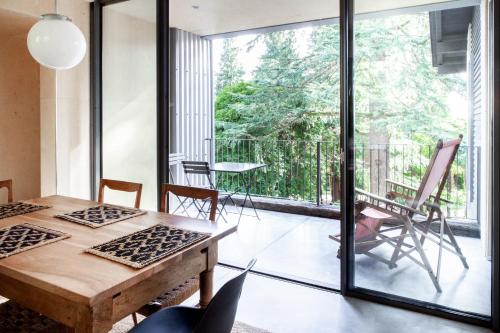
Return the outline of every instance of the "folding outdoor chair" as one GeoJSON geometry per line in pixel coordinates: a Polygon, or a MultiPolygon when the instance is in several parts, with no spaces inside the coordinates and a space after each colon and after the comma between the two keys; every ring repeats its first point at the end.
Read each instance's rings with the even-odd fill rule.
{"type": "MultiPolygon", "coordinates": [[[[185,158],[184,154],[180,153],[173,153],[169,154],[169,183],[171,184],[175,184],[175,178],[172,171],[172,168],[176,167],[176,166],[181,164],[182,160],[186,159],[185,158]]],[[[182,199],[174,193],[172,193],[177,199],[179,203],[179,204],[174,210],[171,214],[175,214],[179,209],[182,209],[184,214],[189,215],[185,205],[186,201],[190,198],[186,198],[182,199]]]]}
{"type": "MultiPolygon", "coordinates": [[[[462,135],[457,139],[445,142],[439,140],[419,187],[414,188],[388,180],[389,189],[387,199],[361,190],[356,189],[356,221],[354,239],[354,250],[356,254],[363,254],[386,264],[391,268],[397,267],[396,263],[403,258],[407,258],[427,271],[437,291],[441,292],[439,280],[443,250],[449,251],[460,258],[465,269],[469,268],[465,257],[462,253],[441,208],[441,204],[450,202],[441,198],[449,173],[462,139],[462,135]],[[422,246],[426,239],[438,245],[437,267],[435,273],[422,246]],[[370,251],[382,244],[391,245],[394,249],[390,260],[370,251]],[[439,232],[434,231],[430,228],[433,222],[438,222],[439,232]],[[406,242],[407,237],[411,239],[411,243],[406,242]],[[418,257],[412,254],[417,251],[418,257]],[[386,228],[384,224],[392,225],[386,228]],[[399,234],[393,234],[400,230],[399,234]]],[[[329,237],[340,242],[340,235],[329,237]]]]}
{"type": "MultiPolygon", "coordinates": [[[[209,189],[217,190],[211,177],[210,168],[208,162],[200,161],[182,161],[184,171],[188,185],[191,186],[191,181],[188,175],[199,175],[207,179],[209,189]]],[[[232,193],[223,192],[219,192],[218,201],[222,205],[220,209],[217,205],[217,210],[219,214],[217,221],[221,217],[227,224],[227,221],[223,215],[223,211],[226,211],[225,207],[228,201],[231,201],[234,206],[236,205],[232,198],[232,193]]],[[[186,209],[193,204],[198,210],[200,214],[206,214],[204,209],[206,201],[200,206],[195,199],[191,203],[186,209]]]]}

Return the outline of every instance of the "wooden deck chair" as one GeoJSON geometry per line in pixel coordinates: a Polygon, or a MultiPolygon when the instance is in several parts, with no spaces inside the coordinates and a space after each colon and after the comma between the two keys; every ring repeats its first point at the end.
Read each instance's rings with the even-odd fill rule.
{"type": "MultiPolygon", "coordinates": [[[[359,212],[356,217],[355,237],[355,253],[364,254],[382,262],[393,268],[400,259],[407,258],[422,268],[427,271],[437,291],[441,292],[439,280],[443,250],[449,251],[459,257],[464,267],[468,270],[468,264],[448,224],[441,207],[444,201],[441,197],[448,176],[462,139],[462,135],[457,139],[445,142],[439,140],[419,187],[415,189],[401,184],[391,187],[387,199],[361,190],[356,190],[356,201],[359,212]],[[432,268],[430,262],[422,247],[423,242],[427,239],[439,246],[436,273],[432,268]],[[383,258],[369,251],[382,244],[388,244],[395,248],[390,259],[383,258]],[[399,222],[394,226],[383,228],[383,223],[390,220],[399,222]],[[439,232],[432,231],[430,227],[433,222],[439,222],[439,232]],[[396,198],[401,198],[403,202],[395,202],[396,198]]],[[[338,236],[330,236],[335,240],[339,240],[338,236]]],[[[389,180],[388,184],[396,184],[389,180]]]]}

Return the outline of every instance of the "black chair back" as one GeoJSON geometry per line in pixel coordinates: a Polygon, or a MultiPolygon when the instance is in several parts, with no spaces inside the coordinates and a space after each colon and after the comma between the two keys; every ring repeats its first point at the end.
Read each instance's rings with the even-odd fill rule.
{"type": "Polygon", "coordinates": [[[237,276],[225,284],[217,293],[213,298],[207,307],[200,321],[193,332],[197,333],[230,333],[234,323],[239,299],[241,294],[244,281],[249,270],[254,266],[256,259],[252,259],[245,270],[237,276]]]}
{"type": "Polygon", "coordinates": [[[202,161],[182,161],[182,163],[184,170],[185,174],[200,174],[205,175],[210,174],[210,170],[208,162],[202,161]]]}
{"type": "Polygon", "coordinates": [[[190,179],[188,175],[205,175],[208,181],[209,185],[211,189],[215,189],[215,185],[212,181],[210,173],[210,167],[208,162],[202,161],[182,161],[182,163],[187,182],[190,187],[191,183],[190,179]]]}

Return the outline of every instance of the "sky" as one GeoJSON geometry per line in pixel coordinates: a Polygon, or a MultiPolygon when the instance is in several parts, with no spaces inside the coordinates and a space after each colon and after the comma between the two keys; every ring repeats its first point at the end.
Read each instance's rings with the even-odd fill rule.
{"type": "MultiPolygon", "coordinates": [[[[244,80],[251,80],[253,72],[259,64],[259,60],[265,51],[265,47],[262,42],[258,42],[252,49],[247,52],[248,47],[246,46],[257,36],[254,34],[250,34],[239,36],[234,38],[234,46],[240,48],[239,61],[245,72],[244,80]]],[[[297,51],[300,56],[306,55],[309,49],[309,38],[313,28],[311,27],[304,27],[296,30],[297,51]]],[[[220,66],[219,59],[221,58],[223,47],[223,39],[217,39],[213,41],[213,46],[214,72],[215,76],[218,74],[220,66]]]]}
{"type": "MultiPolygon", "coordinates": [[[[265,47],[262,42],[258,42],[254,47],[248,50],[248,43],[257,37],[255,34],[247,34],[233,38],[234,46],[240,48],[239,57],[239,62],[245,72],[244,80],[253,80],[253,72],[259,64],[259,60],[265,51],[265,47]]],[[[456,117],[468,121],[468,107],[467,98],[455,92],[450,92],[446,102],[450,111],[456,117]]],[[[309,51],[309,39],[314,27],[304,27],[296,30],[297,51],[300,56],[305,56],[309,51]]],[[[214,76],[218,74],[220,66],[220,60],[223,48],[223,38],[214,40],[213,41],[214,76]]],[[[462,73],[464,80],[467,78],[466,73],[462,73]]]]}

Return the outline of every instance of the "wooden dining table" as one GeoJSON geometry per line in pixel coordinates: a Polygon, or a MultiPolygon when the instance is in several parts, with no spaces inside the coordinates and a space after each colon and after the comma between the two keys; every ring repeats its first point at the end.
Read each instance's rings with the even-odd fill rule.
{"type": "Polygon", "coordinates": [[[53,217],[57,215],[96,206],[97,202],[61,196],[51,196],[27,201],[52,207],[23,215],[16,216],[0,220],[0,228],[23,223],[29,223],[70,234],[69,238],[16,254],[0,260],[0,295],[5,297],[61,323],[79,333],[98,333],[110,331],[114,323],[131,314],[162,293],[179,285],[189,278],[200,275],[200,307],[206,307],[212,297],[213,287],[213,270],[217,260],[217,247],[218,241],[236,230],[236,225],[220,223],[149,211],[145,214],[95,229],[53,217]],[[85,249],[152,226],[160,223],[199,232],[210,233],[209,237],[170,256],[140,269],[132,268],[123,264],[84,252],[85,249]]]}

